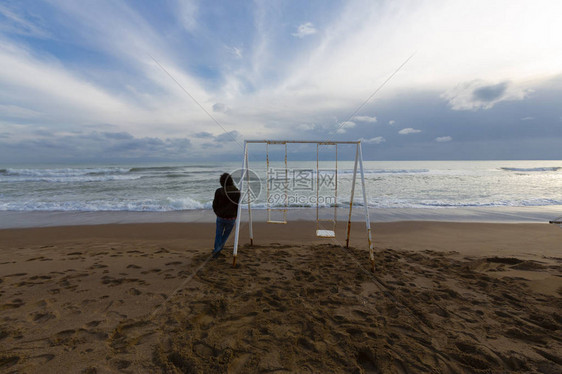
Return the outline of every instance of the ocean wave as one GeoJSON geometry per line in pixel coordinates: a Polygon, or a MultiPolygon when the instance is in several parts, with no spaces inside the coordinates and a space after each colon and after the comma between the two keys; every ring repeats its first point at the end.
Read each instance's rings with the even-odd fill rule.
{"type": "Polygon", "coordinates": [[[36,177],[16,176],[12,176],[4,177],[0,178],[0,182],[14,182],[18,183],[25,182],[36,182],[59,183],[79,183],[98,182],[119,181],[136,180],[142,178],[138,176],[112,175],[99,175],[97,176],[93,175],[91,176],[82,176],[60,177],[36,177]]]}
{"type": "Polygon", "coordinates": [[[542,199],[537,199],[506,200],[483,202],[457,202],[435,201],[421,201],[417,203],[411,203],[411,206],[406,207],[419,208],[458,208],[481,207],[530,207],[545,206],[562,205],[562,200],[554,199],[542,199]]]}
{"type": "Polygon", "coordinates": [[[139,167],[135,167],[128,169],[128,172],[133,173],[158,172],[162,172],[182,170],[195,173],[206,173],[211,171],[218,166],[214,165],[190,165],[188,166],[155,166],[139,167]],[[205,170],[189,170],[191,169],[207,169],[205,170]]]}
{"type": "MultiPolygon", "coordinates": [[[[430,171],[427,169],[376,169],[372,170],[365,170],[365,174],[414,174],[423,173],[427,173],[430,171]]],[[[347,169],[344,173],[344,174],[347,173],[347,169]]],[[[351,173],[353,172],[352,170],[351,173]]]]}
{"type": "Polygon", "coordinates": [[[101,175],[125,173],[128,169],[122,168],[68,168],[46,169],[2,169],[4,175],[9,176],[39,177],[72,177],[90,175],[101,175]]]}
{"type": "MultiPolygon", "coordinates": [[[[169,198],[160,199],[148,199],[133,201],[115,201],[111,200],[95,201],[71,201],[67,202],[49,201],[14,201],[10,202],[4,201],[0,202],[0,211],[51,211],[84,212],[120,211],[141,212],[162,212],[212,209],[212,201],[200,201],[189,197],[177,198],[169,198]]],[[[513,207],[534,207],[562,205],[562,200],[548,199],[530,199],[528,200],[512,200],[484,202],[420,201],[380,200],[371,200],[368,204],[368,208],[383,209],[403,208],[416,209],[437,209],[513,207]]],[[[288,205],[288,209],[316,209],[316,203],[292,203],[288,205]]],[[[257,210],[265,210],[269,207],[265,202],[256,202],[251,204],[251,208],[257,210]]],[[[345,211],[349,210],[349,201],[343,200],[337,203],[337,209],[345,211]]],[[[282,209],[286,206],[282,203],[268,205],[271,209],[282,209]]],[[[335,208],[334,204],[320,203],[319,208],[335,208]]],[[[353,206],[359,208],[364,206],[361,201],[354,201],[353,206]]],[[[247,210],[247,204],[243,204],[242,209],[247,210]]]]}
{"type": "Polygon", "coordinates": [[[501,167],[501,170],[507,171],[524,172],[540,172],[557,171],[561,169],[562,169],[562,167],[545,167],[525,168],[521,168],[505,167],[501,167]]]}
{"type": "Polygon", "coordinates": [[[0,173],[0,182],[54,182],[58,183],[65,182],[100,182],[116,180],[127,180],[138,179],[136,176],[126,176],[128,169],[122,168],[85,168],[81,169],[75,168],[43,169],[9,169],[1,169],[5,171],[0,173]]]}
{"type": "Polygon", "coordinates": [[[60,202],[55,201],[49,202],[41,201],[9,202],[0,202],[0,211],[55,211],[78,212],[128,211],[133,212],[158,212],[209,209],[212,209],[212,202],[201,202],[188,197],[182,198],[167,198],[160,200],[150,200],[150,199],[135,201],[82,201],[60,202]]]}
{"type": "MultiPolygon", "coordinates": [[[[365,170],[364,168],[364,174],[411,174],[428,173],[430,169],[371,169],[365,170]]],[[[351,169],[338,169],[337,172],[339,174],[353,174],[355,170],[351,169]]],[[[335,168],[320,168],[321,174],[328,173],[335,170],[335,168]]],[[[311,170],[315,176],[316,173],[316,168],[294,168],[291,170],[311,170]]],[[[357,173],[359,176],[360,171],[358,167],[357,173]]],[[[276,168],[275,170],[284,169],[282,168],[276,168]]]]}
{"type": "Polygon", "coordinates": [[[163,167],[134,167],[129,169],[128,172],[133,173],[155,172],[159,172],[172,171],[183,169],[183,167],[182,167],[161,166],[163,167]]]}

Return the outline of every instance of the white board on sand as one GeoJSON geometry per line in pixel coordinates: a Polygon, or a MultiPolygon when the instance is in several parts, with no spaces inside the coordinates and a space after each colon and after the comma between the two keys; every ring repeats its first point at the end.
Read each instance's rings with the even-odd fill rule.
{"type": "Polygon", "coordinates": [[[316,233],[317,237],[330,238],[335,238],[335,232],[331,230],[317,230],[316,233]]]}

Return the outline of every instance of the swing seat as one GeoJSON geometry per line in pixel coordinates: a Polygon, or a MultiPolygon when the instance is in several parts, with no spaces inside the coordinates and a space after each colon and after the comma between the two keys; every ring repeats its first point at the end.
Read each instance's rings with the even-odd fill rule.
{"type": "Polygon", "coordinates": [[[316,235],[317,237],[326,238],[335,238],[335,232],[331,230],[316,230],[316,235]]]}

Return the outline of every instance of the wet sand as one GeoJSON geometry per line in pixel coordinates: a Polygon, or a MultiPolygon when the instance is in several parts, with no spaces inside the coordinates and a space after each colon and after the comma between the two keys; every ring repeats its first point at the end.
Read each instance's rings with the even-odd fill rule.
{"type": "Polygon", "coordinates": [[[351,247],[344,249],[344,225],[338,228],[338,241],[314,238],[314,223],[303,221],[282,225],[255,224],[255,246],[247,246],[247,227],[243,227],[237,267],[232,269],[232,238],[219,259],[209,259],[215,226],[208,223],[161,223],[59,227],[0,230],[0,372],[60,373],[159,372],[219,372],[246,373],[250,372],[481,373],[525,372],[562,373],[562,230],[555,225],[421,222],[380,223],[373,226],[376,272],[371,274],[364,224],[353,224],[351,247]]]}

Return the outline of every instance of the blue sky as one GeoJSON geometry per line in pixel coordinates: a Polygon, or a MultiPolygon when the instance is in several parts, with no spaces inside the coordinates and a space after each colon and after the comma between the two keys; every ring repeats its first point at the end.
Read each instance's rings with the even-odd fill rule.
{"type": "Polygon", "coordinates": [[[364,140],[364,158],[376,160],[479,159],[560,159],[562,127],[562,1],[444,1],[205,1],[179,0],[151,1],[4,1],[0,2],[0,163],[29,162],[107,162],[129,160],[229,160],[240,157],[240,143],[244,138],[364,140]],[[365,104],[366,99],[395,72],[394,76],[365,104]]]}

